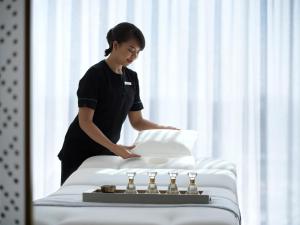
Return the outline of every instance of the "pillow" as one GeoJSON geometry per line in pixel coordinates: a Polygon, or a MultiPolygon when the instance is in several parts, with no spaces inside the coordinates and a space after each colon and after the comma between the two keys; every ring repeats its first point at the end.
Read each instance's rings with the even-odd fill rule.
{"type": "Polygon", "coordinates": [[[192,150],[194,146],[198,136],[196,131],[190,130],[181,130],[159,129],[153,129],[151,130],[146,130],[139,132],[139,133],[134,143],[136,147],[131,151],[144,157],[163,158],[173,158],[187,156],[192,156],[192,150]]]}

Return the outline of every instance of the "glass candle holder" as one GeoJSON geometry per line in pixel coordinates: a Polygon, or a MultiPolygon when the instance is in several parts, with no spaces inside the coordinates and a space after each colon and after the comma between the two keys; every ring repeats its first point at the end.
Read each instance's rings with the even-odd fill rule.
{"type": "Polygon", "coordinates": [[[134,183],[134,178],[136,174],[135,172],[127,172],[128,180],[127,189],[126,187],[125,193],[128,194],[136,194],[138,193],[136,189],[136,187],[134,183]]]}
{"type": "Polygon", "coordinates": [[[196,182],[196,178],[197,174],[196,172],[189,172],[188,174],[190,182],[189,183],[186,194],[191,194],[195,195],[199,194],[198,189],[196,182]]]}
{"type": "Polygon", "coordinates": [[[157,172],[150,171],[152,172],[148,172],[149,180],[148,189],[147,187],[146,193],[151,194],[149,193],[159,194],[159,192],[157,188],[157,186],[155,182],[155,178],[157,174],[157,172]]]}
{"type": "Polygon", "coordinates": [[[178,174],[176,171],[173,171],[168,173],[170,177],[170,185],[169,183],[167,194],[179,194],[178,188],[176,182],[176,178],[178,174]]]}

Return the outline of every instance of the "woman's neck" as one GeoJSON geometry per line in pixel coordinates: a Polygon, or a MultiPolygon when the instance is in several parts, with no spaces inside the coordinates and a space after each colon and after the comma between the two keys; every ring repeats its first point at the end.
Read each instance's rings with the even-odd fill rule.
{"type": "Polygon", "coordinates": [[[108,65],[111,69],[112,71],[118,74],[122,74],[122,65],[121,65],[117,63],[116,62],[111,55],[105,60],[108,65]]]}

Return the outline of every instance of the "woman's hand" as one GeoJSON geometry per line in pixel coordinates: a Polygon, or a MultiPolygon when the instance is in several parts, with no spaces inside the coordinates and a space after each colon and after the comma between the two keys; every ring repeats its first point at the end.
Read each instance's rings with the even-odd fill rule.
{"type": "Polygon", "coordinates": [[[160,125],[159,128],[160,129],[166,129],[177,130],[181,130],[175,127],[169,126],[164,126],[160,125]]]}
{"type": "Polygon", "coordinates": [[[133,128],[134,128],[139,131],[151,129],[163,129],[180,130],[178,128],[170,126],[165,126],[157,124],[143,118],[142,115],[141,111],[130,111],[128,114],[129,120],[133,128]]]}
{"type": "Polygon", "coordinates": [[[110,150],[114,153],[119,156],[123,158],[123,159],[132,158],[140,157],[141,156],[130,152],[130,150],[131,150],[136,146],[128,146],[118,145],[114,145],[114,147],[110,150]]]}

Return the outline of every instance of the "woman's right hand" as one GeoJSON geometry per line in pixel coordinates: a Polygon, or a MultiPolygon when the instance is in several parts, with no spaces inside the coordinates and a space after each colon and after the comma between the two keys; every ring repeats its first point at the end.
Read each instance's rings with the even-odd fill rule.
{"type": "Polygon", "coordinates": [[[116,146],[115,144],[111,150],[113,153],[123,158],[124,159],[132,158],[141,157],[141,156],[130,152],[130,150],[134,148],[134,146],[130,146],[126,147],[128,146],[118,145],[116,143],[116,146]]]}

